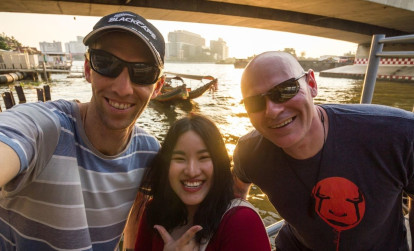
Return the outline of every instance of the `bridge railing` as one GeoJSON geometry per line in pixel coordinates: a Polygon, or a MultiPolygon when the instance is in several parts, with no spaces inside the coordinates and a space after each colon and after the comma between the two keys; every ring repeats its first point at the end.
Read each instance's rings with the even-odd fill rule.
{"type": "MultiPolygon", "coordinates": [[[[406,57],[414,58],[414,51],[389,51],[383,52],[383,48],[384,44],[409,43],[414,43],[414,35],[409,35],[390,37],[386,38],[384,34],[377,34],[373,36],[369,55],[368,64],[364,80],[362,94],[361,98],[360,103],[371,103],[375,86],[380,59],[381,57],[386,58],[394,57],[399,58],[406,57]]],[[[414,106],[413,111],[414,113],[414,106]]]]}

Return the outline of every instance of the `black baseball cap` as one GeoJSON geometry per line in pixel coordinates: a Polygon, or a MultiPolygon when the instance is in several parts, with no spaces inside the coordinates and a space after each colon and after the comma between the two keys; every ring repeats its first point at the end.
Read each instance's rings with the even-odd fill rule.
{"type": "Polygon", "coordinates": [[[137,14],[132,12],[124,11],[110,14],[101,18],[95,25],[90,33],[83,39],[83,43],[88,46],[99,37],[104,34],[108,32],[117,31],[125,31],[129,32],[138,37],[146,43],[153,55],[158,66],[163,68],[164,64],[165,46],[165,42],[163,37],[159,30],[144,18],[137,14]]]}

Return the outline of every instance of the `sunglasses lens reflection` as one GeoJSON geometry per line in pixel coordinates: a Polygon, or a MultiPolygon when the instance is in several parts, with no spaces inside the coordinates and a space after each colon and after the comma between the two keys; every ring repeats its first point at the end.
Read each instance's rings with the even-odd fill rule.
{"type": "Polygon", "coordinates": [[[266,102],[265,98],[267,95],[272,102],[277,104],[286,102],[294,97],[298,92],[300,88],[299,83],[297,79],[290,79],[274,87],[270,90],[267,93],[249,97],[242,100],[245,106],[246,111],[250,113],[260,112],[266,109],[266,102]]]}
{"type": "Polygon", "coordinates": [[[143,85],[147,85],[154,84],[160,76],[161,70],[157,66],[144,63],[134,63],[126,62],[107,52],[102,50],[90,49],[90,60],[92,69],[102,75],[107,77],[114,78],[118,76],[126,66],[127,67],[131,81],[137,84],[143,85]]]}

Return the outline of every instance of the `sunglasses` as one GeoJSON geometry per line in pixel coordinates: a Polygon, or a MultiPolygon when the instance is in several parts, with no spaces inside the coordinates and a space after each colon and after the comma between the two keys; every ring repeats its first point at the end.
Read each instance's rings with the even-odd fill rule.
{"type": "Polygon", "coordinates": [[[140,62],[127,62],[115,56],[110,53],[103,50],[94,49],[90,49],[86,54],[87,58],[90,62],[91,68],[96,72],[104,76],[112,78],[119,76],[119,75],[126,66],[128,69],[130,80],[136,84],[143,85],[149,85],[153,84],[158,80],[162,73],[161,68],[153,64],[144,63],[140,62]]]}
{"type": "Polygon", "coordinates": [[[298,93],[300,89],[300,85],[298,80],[307,74],[303,72],[303,74],[296,78],[292,78],[285,81],[277,85],[269,90],[268,92],[261,94],[244,98],[241,103],[244,103],[245,108],[248,113],[253,113],[262,111],[266,109],[266,101],[265,97],[268,97],[272,102],[277,103],[282,103],[286,102],[294,97],[298,93]]]}

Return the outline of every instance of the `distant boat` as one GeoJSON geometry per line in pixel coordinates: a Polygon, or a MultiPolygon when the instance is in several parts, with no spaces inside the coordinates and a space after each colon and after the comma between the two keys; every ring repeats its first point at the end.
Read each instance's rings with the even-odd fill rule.
{"type": "Polygon", "coordinates": [[[166,72],[167,76],[165,82],[160,94],[153,100],[164,102],[179,100],[195,99],[203,95],[206,91],[210,90],[217,91],[218,84],[218,80],[212,76],[194,75],[176,73],[166,72]],[[185,83],[184,79],[200,80],[202,85],[194,89],[190,87],[185,83]],[[203,80],[209,80],[206,84],[203,80]]]}
{"type": "Polygon", "coordinates": [[[244,69],[247,65],[249,62],[249,60],[247,59],[236,59],[236,61],[234,63],[234,67],[240,69],[244,69]]]}
{"type": "Polygon", "coordinates": [[[157,95],[157,96],[154,100],[161,102],[166,102],[176,100],[185,100],[189,97],[188,91],[185,84],[180,85],[176,87],[171,87],[171,86],[167,84],[167,86],[163,86],[161,93],[157,95]]]}

